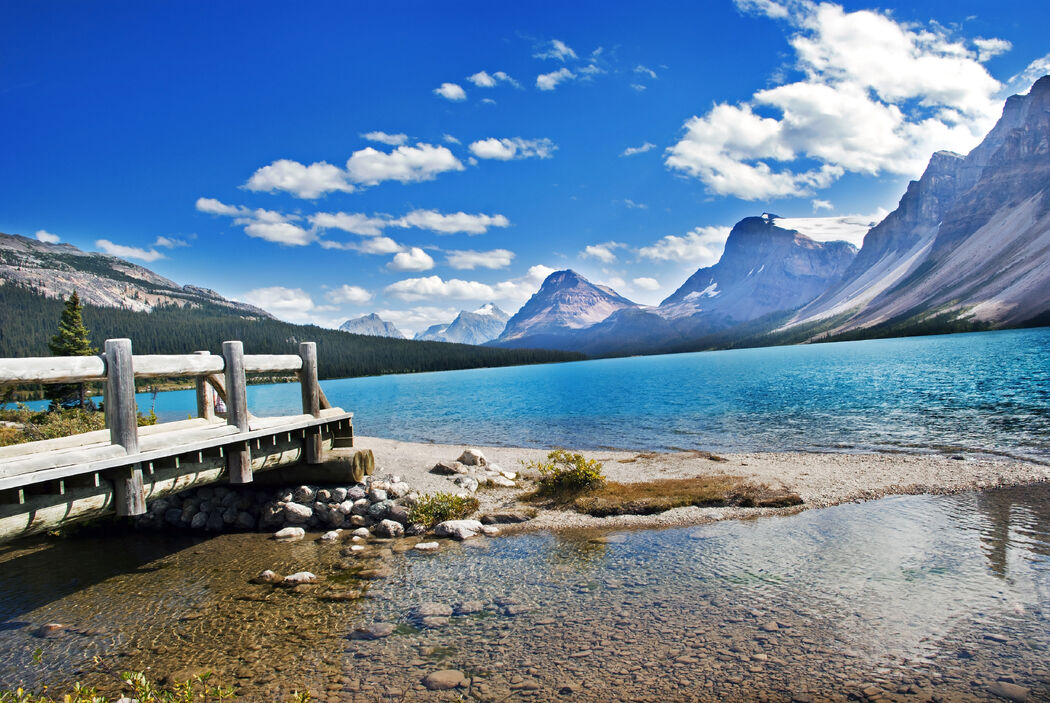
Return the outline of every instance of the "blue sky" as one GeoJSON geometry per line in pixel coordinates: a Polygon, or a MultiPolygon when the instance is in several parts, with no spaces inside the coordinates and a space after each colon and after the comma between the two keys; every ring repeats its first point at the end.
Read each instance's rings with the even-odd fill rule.
{"type": "MultiPolygon", "coordinates": [[[[657,303],[698,267],[716,262],[729,227],[744,216],[770,211],[791,218],[846,217],[860,225],[894,207],[909,179],[917,177],[934,149],[971,149],[999,115],[1002,100],[1050,70],[1046,2],[811,3],[800,0],[713,0],[701,3],[525,3],[335,2],[293,6],[282,3],[2,3],[0,59],[4,167],[0,176],[0,230],[122,255],[179,282],[212,287],[228,297],[254,302],[287,320],[332,325],[373,310],[411,332],[492,300],[513,313],[550,270],[571,267],[641,303],[657,303]]],[[[857,233],[832,221],[826,237],[857,233]]]]}

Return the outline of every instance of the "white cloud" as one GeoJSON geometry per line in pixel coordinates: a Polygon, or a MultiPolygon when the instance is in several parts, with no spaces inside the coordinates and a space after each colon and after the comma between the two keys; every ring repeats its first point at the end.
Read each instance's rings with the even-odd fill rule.
{"type": "Polygon", "coordinates": [[[338,167],[323,161],[306,165],[287,159],[280,159],[256,171],[243,186],[249,190],[270,192],[285,191],[306,199],[315,199],[328,192],[337,191],[350,193],[355,191],[355,186],[349,182],[345,173],[338,167]]]}
{"type": "Polygon", "coordinates": [[[303,246],[315,241],[316,237],[314,233],[289,222],[264,222],[256,221],[245,224],[244,230],[249,236],[280,244],[292,246],[303,246]]]}
{"type": "Polygon", "coordinates": [[[646,141],[640,147],[627,147],[621,154],[621,156],[625,157],[647,152],[655,148],[655,144],[646,141]]]}
{"type": "Polygon", "coordinates": [[[466,94],[464,90],[460,85],[454,83],[444,82],[440,87],[433,90],[433,93],[451,101],[457,102],[466,100],[466,94]]]}
{"type": "Polygon", "coordinates": [[[648,209],[648,205],[643,203],[638,203],[630,199],[625,199],[623,202],[626,207],[630,209],[648,209]]]}
{"type": "Polygon", "coordinates": [[[536,87],[541,90],[546,91],[552,91],[561,83],[576,78],[575,74],[566,67],[563,67],[556,71],[544,74],[537,75],[536,82],[536,87]]]}
{"type": "Polygon", "coordinates": [[[1050,53],[1033,61],[1020,73],[1012,77],[1008,83],[1008,92],[1013,93],[1027,93],[1034,82],[1044,75],[1050,74],[1050,53]]]}
{"type": "Polygon", "coordinates": [[[452,135],[446,133],[443,136],[443,140],[447,143],[453,144],[457,144],[457,145],[461,143],[459,139],[452,135]]]}
{"type": "Polygon", "coordinates": [[[152,248],[148,250],[141,248],[117,244],[105,239],[95,240],[95,246],[107,254],[118,257],[128,259],[133,259],[150,262],[166,258],[163,254],[152,248]]]}
{"type": "Polygon", "coordinates": [[[543,45],[543,48],[537,50],[533,55],[534,58],[545,59],[554,59],[564,61],[568,58],[576,59],[577,55],[575,51],[561,40],[554,39],[543,45]]]}
{"type": "Polygon", "coordinates": [[[392,323],[399,329],[408,333],[415,333],[423,330],[435,324],[448,324],[458,315],[459,309],[455,307],[415,306],[406,310],[384,309],[378,310],[377,314],[383,319],[392,323]]]}
{"type": "Polygon", "coordinates": [[[656,291],[662,286],[656,279],[649,277],[641,277],[633,279],[632,284],[637,288],[647,291],[656,291]]]}
{"type": "Polygon", "coordinates": [[[775,220],[775,225],[787,229],[796,230],[810,238],[820,242],[835,241],[846,241],[858,247],[862,246],[866,233],[887,215],[888,211],[881,209],[875,213],[868,215],[848,215],[833,217],[779,218],[775,220]]]}
{"type": "Polygon", "coordinates": [[[54,234],[42,229],[35,232],[35,237],[37,240],[45,243],[54,244],[58,243],[60,239],[59,235],[54,234]]]}
{"type": "Polygon", "coordinates": [[[360,213],[352,213],[338,212],[334,213],[318,212],[307,217],[311,224],[320,229],[327,229],[332,228],[360,235],[371,236],[382,234],[384,228],[389,225],[389,218],[370,216],[360,213]]]}
{"type": "Polygon", "coordinates": [[[525,275],[518,278],[500,282],[495,285],[495,299],[504,300],[516,307],[521,305],[535,293],[543,282],[555,269],[542,265],[535,265],[530,267],[525,275]]]}
{"type": "Polygon", "coordinates": [[[884,172],[913,176],[920,174],[932,152],[941,149],[968,152],[991,127],[1002,108],[997,95],[1001,87],[966,46],[936,23],[924,28],[900,24],[887,15],[871,11],[847,12],[834,3],[792,2],[790,14],[784,5],[763,0],[737,0],[738,8],[779,18],[789,17],[797,31],[790,39],[803,80],[755,92],[751,100],[738,105],[718,104],[702,116],[686,120],[684,137],[667,151],[665,163],[670,168],[700,179],[710,192],[752,200],[812,194],[848,172],[876,175],[884,172]]]}
{"type": "Polygon", "coordinates": [[[355,242],[339,242],[331,240],[322,240],[318,242],[322,248],[332,250],[347,250],[376,255],[386,255],[403,251],[404,247],[389,237],[381,236],[374,236],[355,242]]]}
{"type": "Polygon", "coordinates": [[[402,227],[412,227],[429,230],[442,234],[466,233],[472,235],[485,233],[490,227],[497,227],[504,228],[510,225],[508,218],[501,214],[492,215],[482,214],[470,214],[462,212],[443,214],[435,210],[415,210],[396,220],[395,224],[402,227]]]}
{"type": "Polygon", "coordinates": [[[190,246],[189,242],[183,239],[163,236],[157,236],[152,246],[172,249],[190,246]]]}
{"type": "Polygon", "coordinates": [[[498,71],[490,74],[485,71],[481,71],[468,77],[467,80],[474,84],[475,86],[488,88],[495,87],[500,83],[507,83],[516,87],[520,87],[520,84],[506,73],[502,71],[498,71]]]}
{"type": "Polygon", "coordinates": [[[492,286],[475,281],[468,281],[457,279],[444,280],[436,274],[432,276],[407,279],[395,282],[385,288],[386,293],[405,302],[438,298],[484,300],[489,300],[498,296],[492,286]]]}
{"type": "Polygon", "coordinates": [[[361,135],[364,139],[381,143],[392,146],[399,146],[405,144],[409,137],[403,133],[391,134],[380,131],[373,131],[361,135]]]}
{"type": "Polygon", "coordinates": [[[972,43],[978,48],[978,61],[985,62],[998,55],[1005,53],[1013,48],[1012,43],[1006,40],[995,38],[975,38],[972,43]]]}
{"type": "Polygon", "coordinates": [[[496,249],[487,251],[460,250],[447,252],[447,262],[450,267],[461,270],[472,270],[476,268],[497,269],[508,267],[515,256],[514,252],[504,249],[496,249]]]}
{"type": "Polygon", "coordinates": [[[367,302],[372,299],[373,295],[367,290],[359,286],[344,284],[326,293],[326,298],[331,302],[337,304],[359,304],[367,302]]]}
{"type": "Polygon", "coordinates": [[[589,245],[580,253],[580,258],[592,258],[607,264],[611,263],[616,260],[615,249],[627,247],[625,244],[613,241],[609,241],[604,243],[589,245]]]}
{"type": "Polygon", "coordinates": [[[396,254],[393,259],[386,267],[393,271],[410,272],[418,272],[432,269],[435,264],[433,258],[422,249],[418,247],[412,247],[406,251],[403,251],[396,254]]]}
{"type": "Polygon", "coordinates": [[[470,144],[469,149],[477,157],[483,159],[510,160],[521,159],[533,157],[544,159],[551,158],[557,147],[549,138],[531,139],[516,138],[492,138],[476,141],[470,144]]]}
{"type": "Polygon", "coordinates": [[[812,202],[813,211],[817,212],[821,210],[833,210],[834,208],[833,204],[829,200],[814,199],[812,202]]]}
{"type": "Polygon", "coordinates": [[[654,70],[646,66],[639,64],[634,68],[634,72],[641,75],[648,76],[649,78],[656,79],[658,77],[654,70]]]}
{"type": "Polygon", "coordinates": [[[214,198],[208,198],[200,197],[196,202],[195,206],[198,211],[205,213],[214,215],[233,216],[242,215],[248,213],[248,209],[242,206],[234,206],[225,204],[214,198]]]}
{"type": "Polygon", "coordinates": [[[698,227],[682,236],[670,235],[663,237],[652,245],[638,249],[639,256],[656,261],[687,262],[694,265],[708,266],[717,262],[721,255],[731,228],[727,227],[707,226],[709,227],[698,227]]]}
{"type": "Polygon", "coordinates": [[[645,85],[634,83],[632,83],[630,87],[636,91],[637,92],[642,92],[646,90],[647,89],[645,85]]]}
{"type": "Polygon", "coordinates": [[[280,286],[274,286],[255,289],[242,294],[237,299],[261,308],[286,321],[302,323],[311,323],[326,327],[333,328],[339,324],[339,320],[331,318],[324,314],[334,312],[336,307],[325,305],[317,305],[308,293],[300,288],[291,288],[280,286]]]}
{"type": "Polygon", "coordinates": [[[347,162],[346,169],[348,177],[355,183],[366,185],[374,185],[389,180],[394,180],[404,183],[425,181],[434,179],[438,174],[449,171],[461,171],[465,168],[447,147],[420,143],[414,146],[400,146],[388,154],[370,147],[354,152],[347,162]]]}

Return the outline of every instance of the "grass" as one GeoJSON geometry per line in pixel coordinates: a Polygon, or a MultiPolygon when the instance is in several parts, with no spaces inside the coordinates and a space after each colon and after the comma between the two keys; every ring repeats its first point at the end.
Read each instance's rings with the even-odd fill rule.
{"type": "Polygon", "coordinates": [[[449,520],[463,519],[474,513],[481,505],[476,498],[468,496],[460,496],[448,493],[437,493],[421,496],[415,505],[409,509],[409,523],[421,523],[428,530],[440,523],[449,520]]]}
{"type": "MultiPolygon", "coordinates": [[[[104,412],[79,409],[70,409],[50,411],[33,411],[21,406],[14,410],[0,410],[0,421],[16,423],[21,427],[0,426],[0,446],[4,446],[62,437],[105,429],[104,412]]],[[[138,413],[138,426],[155,425],[158,418],[152,409],[149,414],[138,413]]]]}

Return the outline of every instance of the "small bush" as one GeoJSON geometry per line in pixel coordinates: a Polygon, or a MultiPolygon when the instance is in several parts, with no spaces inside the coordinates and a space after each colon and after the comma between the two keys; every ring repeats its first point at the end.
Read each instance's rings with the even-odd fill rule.
{"type": "Polygon", "coordinates": [[[600,487],[605,484],[605,477],[602,473],[603,464],[595,460],[589,460],[579,453],[569,453],[564,450],[556,450],[549,453],[545,462],[530,463],[528,467],[537,469],[540,474],[540,492],[550,494],[579,492],[600,487]]]}
{"type": "MultiPolygon", "coordinates": [[[[0,446],[57,438],[105,429],[105,416],[103,411],[91,411],[78,408],[41,411],[37,413],[21,405],[15,410],[0,410],[0,420],[17,424],[22,427],[0,426],[0,446]]],[[[152,408],[148,414],[139,413],[137,417],[138,426],[156,425],[159,420],[152,408]]]]}
{"type": "Polygon", "coordinates": [[[480,503],[476,498],[445,493],[438,493],[431,495],[421,496],[416,504],[409,510],[409,519],[411,523],[419,523],[429,529],[441,522],[448,520],[462,519],[467,517],[479,509],[480,503]]]}

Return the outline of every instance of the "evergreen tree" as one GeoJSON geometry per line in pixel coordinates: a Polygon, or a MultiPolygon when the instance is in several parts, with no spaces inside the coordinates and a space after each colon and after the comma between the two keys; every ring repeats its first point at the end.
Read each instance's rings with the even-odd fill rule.
{"type": "MultiPolygon", "coordinates": [[[[88,330],[83,323],[81,302],[75,289],[65,302],[57,334],[52,337],[48,344],[49,349],[54,356],[89,356],[97,353],[97,349],[92,346],[88,330]]],[[[83,408],[87,405],[86,394],[86,383],[54,385],[48,387],[47,396],[52,402],[52,408],[59,406],[66,408],[78,407],[83,408]]]]}

